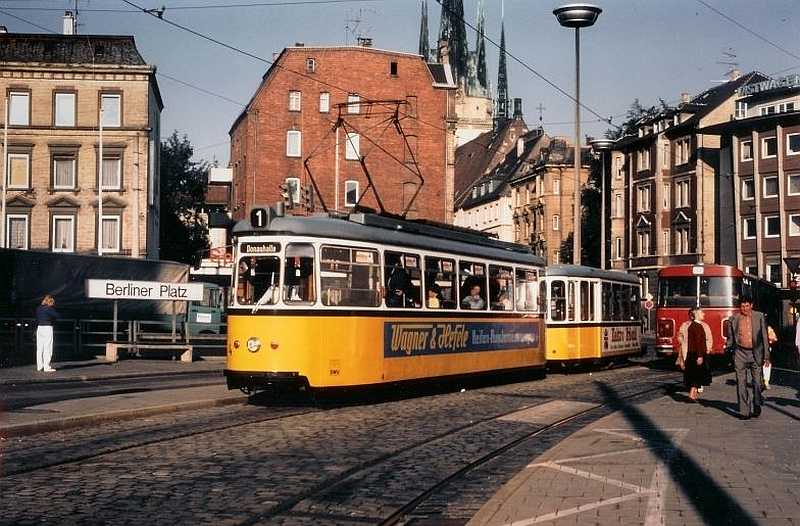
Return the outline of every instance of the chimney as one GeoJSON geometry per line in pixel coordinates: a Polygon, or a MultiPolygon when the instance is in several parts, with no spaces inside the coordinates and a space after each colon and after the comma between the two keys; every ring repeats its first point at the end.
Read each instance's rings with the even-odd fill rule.
{"type": "Polygon", "coordinates": [[[63,35],[75,35],[75,17],[71,11],[65,11],[63,19],[63,35]]]}
{"type": "Polygon", "coordinates": [[[517,158],[521,158],[524,152],[525,140],[521,137],[517,139],[517,145],[516,152],[517,158]]]}
{"type": "Polygon", "coordinates": [[[0,34],[4,34],[8,33],[7,28],[6,26],[2,25],[0,25],[0,34]]]}
{"type": "Polygon", "coordinates": [[[304,42],[296,42],[295,45],[295,47],[304,47],[304,42]]]}
{"type": "Polygon", "coordinates": [[[681,103],[689,103],[690,101],[690,96],[688,92],[682,92],[680,96],[680,99],[681,103]]]}
{"type": "Polygon", "coordinates": [[[520,98],[515,98],[513,99],[514,107],[514,112],[513,114],[514,118],[521,118],[523,117],[522,108],[522,99],[520,98]]]}
{"type": "Polygon", "coordinates": [[[729,81],[733,81],[736,80],[741,77],[741,72],[738,68],[734,67],[729,71],[727,76],[728,76],[729,81]]]}
{"type": "Polygon", "coordinates": [[[279,52],[273,52],[272,54],[272,58],[273,62],[277,60],[279,58],[280,54],[279,52]]]}
{"type": "Polygon", "coordinates": [[[364,47],[372,47],[372,38],[366,37],[358,37],[357,40],[359,46],[364,47]]]}

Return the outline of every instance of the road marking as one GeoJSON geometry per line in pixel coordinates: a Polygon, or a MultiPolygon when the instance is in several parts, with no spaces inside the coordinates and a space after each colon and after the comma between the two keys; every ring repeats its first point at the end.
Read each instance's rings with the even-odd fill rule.
{"type": "Polygon", "coordinates": [[[548,425],[591,408],[597,407],[598,404],[577,401],[555,400],[509,414],[499,418],[500,421],[506,421],[548,425]]]}
{"type": "Polygon", "coordinates": [[[649,447],[638,447],[615,451],[529,464],[528,468],[542,467],[556,470],[586,479],[600,482],[632,491],[630,494],[583,504],[578,506],[508,523],[503,526],[527,526],[547,521],[551,521],[602,507],[648,496],[645,518],[645,526],[664,526],[664,501],[669,483],[668,465],[675,457],[678,451],[678,446],[690,431],[686,428],[672,428],[660,429],[600,428],[592,431],[615,437],[619,437],[638,443],[644,442],[644,436],[648,431],[669,432],[673,434],[665,448],[664,460],[658,460],[648,488],[609,478],[603,475],[573,468],[562,464],[567,463],[614,456],[634,452],[654,451],[649,447]]]}

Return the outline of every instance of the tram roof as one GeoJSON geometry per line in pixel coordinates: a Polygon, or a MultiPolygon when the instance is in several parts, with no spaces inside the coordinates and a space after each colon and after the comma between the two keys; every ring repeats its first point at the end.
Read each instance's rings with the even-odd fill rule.
{"type": "Polygon", "coordinates": [[[634,276],[625,272],[604,270],[586,266],[578,265],[558,264],[556,265],[551,265],[546,268],[546,276],[551,277],[565,277],[588,278],[601,279],[611,281],[624,282],[639,285],[639,280],[634,276]]]}
{"type": "Polygon", "coordinates": [[[533,254],[527,246],[497,240],[478,233],[471,233],[463,229],[421,222],[398,219],[374,214],[359,213],[341,217],[329,215],[295,216],[288,215],[273,217],[265,228],[254,228],[248,219],[239,221],[233,228],[233,233],[238,236],[251,235],[268,235],[289,234],[385,244],[503,261],[536,266],[545,266],[544,259],[533,254]]]}

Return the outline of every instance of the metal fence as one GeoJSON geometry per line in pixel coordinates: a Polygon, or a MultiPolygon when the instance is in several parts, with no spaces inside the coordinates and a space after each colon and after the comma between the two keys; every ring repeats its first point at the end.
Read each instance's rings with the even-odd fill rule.
{"type": "MultiPolygon", "coordinates": [[[[117,321],[116,328],[112,320],[87,319],[83,320],[64,319],[54,322],[54,338],[53,361],[71,361],[92,359],[96,356],[105,354],[106,342],[149,343],[161,342],[166,343],[178,342],[191,344],[197,356],[225,356],[227,324],[223,323],[211,324],[200,324],[184,322],[173,324],[171,320],[139,320],[117,321]]],[[[0,318],[0,367],[10,367],[35,363],[36,351],[36,320],[32,318],[0,318]]]]}

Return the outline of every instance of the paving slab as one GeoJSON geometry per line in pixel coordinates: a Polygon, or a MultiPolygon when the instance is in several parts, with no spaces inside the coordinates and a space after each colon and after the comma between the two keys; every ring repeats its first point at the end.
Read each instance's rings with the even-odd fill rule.
{"type": "Polygon", "coordinates": [[[800,455],[796,455],[800,417],[800,374],[776,370],[761,417],[743,421],[737,418],[734,374],[714,378],[714,384],[706,388],[701,403],[690,403],[684,393],[678,392],[641,405],[626,404],[616,398],[612,389],[606,394],[610,400],[623,403],[622,409],[577,432],[537,458],[505,485],[470,521],[470,525],[511,526],[581,524],[640,524],[646,526],[695,524],[790,524],[800,516],[800,455]]]}

